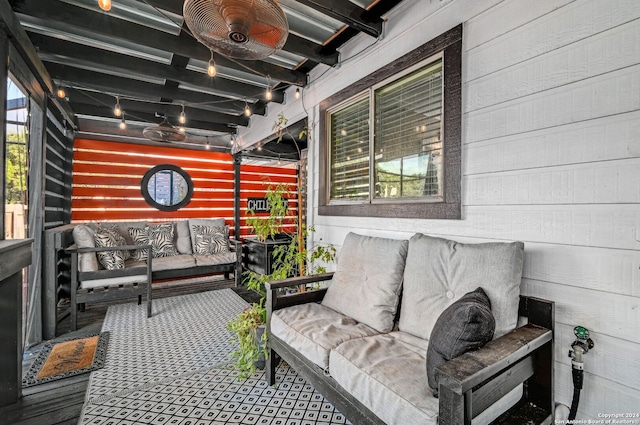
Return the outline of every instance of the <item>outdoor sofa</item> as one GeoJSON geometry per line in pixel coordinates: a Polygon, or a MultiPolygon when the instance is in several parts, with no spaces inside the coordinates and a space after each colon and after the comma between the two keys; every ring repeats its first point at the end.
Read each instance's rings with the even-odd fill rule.
{"type": "Polygon", "coordinates": [[[267,301],[269,358],[265,377],[272,386],[275,382],[275,368],[281,358],[299,372],[324,396],[354,424],[410,424],[551,423],[553,416],[553,302],[519,295],[524,246],[521,242],[468,244],[417,234],[408,241],[363,236],[350,233],[343,244],[335,272],[267,283],[267,301]],[[322,281],[329,282],[328,288],[290,293],[291,286],[312,286],[322,281]]]}
{"type": "Polygon", "coordinates": [[[241,260],[242,250],[239,242],[229,238],[224,219],[191,219],[182,221],[163,223],[150,223],[145,221],[88,223],[70,226],[74,243],[64,249],[71,255],[70,291],[71,309],[71,328],[75,331],[77,318],[77,306],[90,302],[104,302],[137,297],[139,305],[144,296],[147,301],[147,315],[151,317],[152,309],[151,281],[223,273],[228,280],[232,272],[237,286],[241,275],[241,260]]]}

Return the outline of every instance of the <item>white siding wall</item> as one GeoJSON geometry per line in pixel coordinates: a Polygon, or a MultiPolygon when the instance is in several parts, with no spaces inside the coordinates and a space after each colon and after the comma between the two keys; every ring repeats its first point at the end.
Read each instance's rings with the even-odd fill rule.
{"type": "MultiPolygon", "coordinates": [[[[343,59],[358,54],[356,59],[346,60],[339,69],[319,69],[304,92],[304,107],[317,125],[318,102],[455,25],[464,22],[462,220],[425,220],[330,217],[317,215],[318,165],[317,127],[312,132],[310,171],[314,188],[309,192],[310,222],[317,228],[316,237],[339,246],[348,232],[405,239],[418,232],[469,242],[496,240],[525,241],[525,264],[522,292],[556,301],[556,401],[570,405],[572,392],[568,351],[575,325],[585,325],[591,332],[596,347],[585,356],[586,377],[578,418],[597,419],[599,413],[640,412],[640,0],[452,0],[448,1],[406,0],[389,14],[385,38],[357,54],[375,41],[363,35],[349,43],[342,52],[343,59]]],[[[252,119],[252,127],[240,136],[246,146],[268,135],[277,114],[282,111],[293,122],[306,115],[301,103],[288,94],[289,104],[273,107],[268,117],[252,119]]]]}

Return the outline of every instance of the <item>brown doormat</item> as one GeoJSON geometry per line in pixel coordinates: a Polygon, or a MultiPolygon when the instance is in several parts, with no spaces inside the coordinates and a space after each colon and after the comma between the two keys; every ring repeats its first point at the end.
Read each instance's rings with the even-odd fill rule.
{"type": "Polygon", "coordinates": [[[81,338],[45,343],[37,358],[24,376],[22,382],[23,388],[81,374],[102,368],[105,361],[109,332],[102,333],[81,338]]]}

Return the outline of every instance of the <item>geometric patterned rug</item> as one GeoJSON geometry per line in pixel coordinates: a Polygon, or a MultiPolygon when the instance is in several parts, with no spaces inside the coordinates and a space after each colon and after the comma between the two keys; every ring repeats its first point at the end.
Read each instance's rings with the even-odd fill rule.
{"type": "Polygon", "coordinates": [[[168,424],[175,425],[253,424],[348,424],[345,418],[286,363],[282,362],[276,373],[276,387],[268,387],[262,370],[245,380],[238,380],[230,355],[235,348],[226,324],[248,304],[230,289],[153,300],[153,317],[147,318],[145,308],[134,303],[109,306],[102,330],[111,332],[104,368],[92,372],[79,425],[96,425],[168,424]]]}

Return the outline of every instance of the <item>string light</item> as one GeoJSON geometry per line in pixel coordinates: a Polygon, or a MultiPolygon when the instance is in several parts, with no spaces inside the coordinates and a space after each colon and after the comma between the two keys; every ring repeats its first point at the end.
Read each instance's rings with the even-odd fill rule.
{"type": "Polygon", "coordinates": [[[206,136],[206,145],[205,147],[208,151],[210,148],[209,136],[206,136]]]}
{"type": "Polygon", "coordinates": [[[268,82],[265,95],[265,99],[268,101],[272,100],[273,95],[272,92],[271,84],[270,79],[271,78],[267,77],[267,82],[268,82]]]}
{"type": "Polygon", "coordinates": [[[207,72],[210,77],[215,77],[216,73],[217,73],[213,54],[213,50],[210,50],[211,55],[208,64],[207,72]]]}
{"type": "Polygon", "coordinates": [[[300,99],[301,95],[300,89],[298,88],[296,88],[295,93],[295,99],[300,99]]]}
{"type": "Polygon", "coordinates": [[[251,117],[251,109],[246,101],[245,100],[245,105],[244,112],[245,116],[249,117],[250,115],[251,117]]]}
{"type": "Polygon", "coordinates": [[[184,124],[186,123],[186,117],[184,107],[184,103],[182,106],[182,112],[180,114],[179,119],[179,123],[184,124]]]}
{"type": "Polygon", "coordinates": [[[180,133],[184,134],[186,131],[185,127],[179,127],[178,129],[180,133]]]}
{"type": "Polygon", "coordinates": [[[111,10],[112,5],[111,0],[98,0],[98,4],[99,6],[102,10],[107,12],[111,10]]]}
{"type": "Polygon", "coordinates": [[[114,108],[114,115],[118,117],[121,116],[122,112],[122,110],[119,102],[119,98],[117,95],[116,100],[116,104],[114,108]]]}
{"type": "Polygon", "coordinates": [[[65,90],[64,89],[61,85],[57,90],[57,94],[56,92],[58,98],[65,98],[66,96],[65,90]]]}
{"type": "Polygon", "coordinates": [[[122,117],[119,126],[119,128],[122,130],[126,129],[126,122],[124,117],[124,113],[122,113],[122,117]]]}

